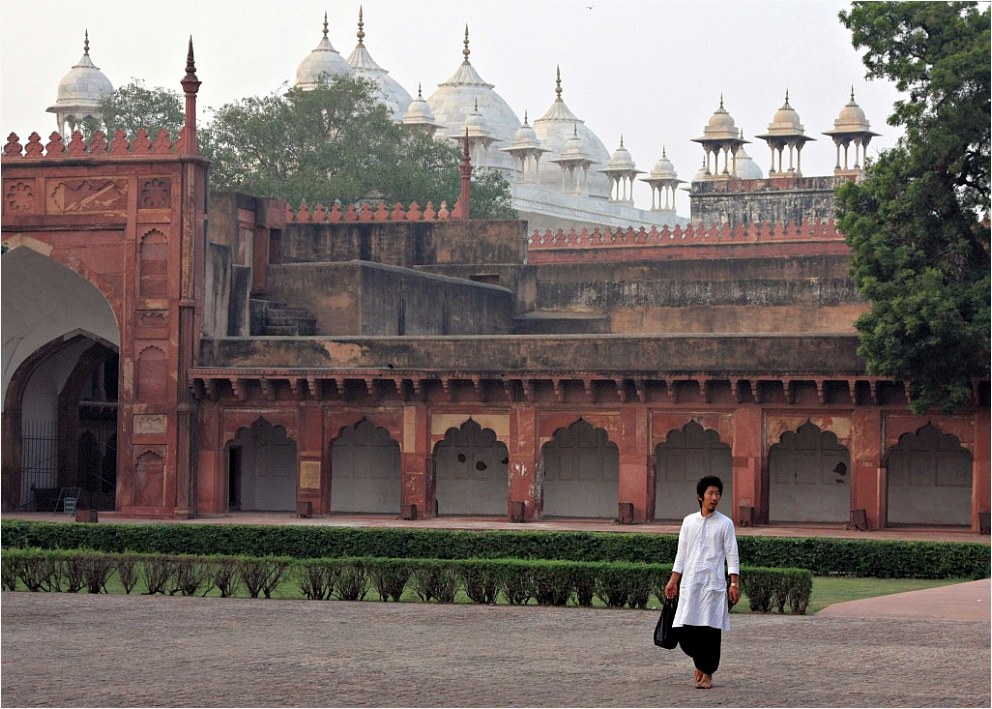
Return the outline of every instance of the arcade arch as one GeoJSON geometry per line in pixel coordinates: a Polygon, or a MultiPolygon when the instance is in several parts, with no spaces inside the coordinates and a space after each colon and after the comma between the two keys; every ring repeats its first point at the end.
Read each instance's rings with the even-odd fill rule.
{"type": "Polygon", "coordinates": [[[808,420],[796,430],[783,433],[779,441],[769,449],[769,522],[817,522],[846,523],[850,518],[851,503],[850,480],[850,455],[848,449],[839,443],[836,434],[822,430],[808,420]]]}
{"type": "Polygon", "coordinates": [[[619,450],[616,444],[610,441],[606,430],[594,427],[582,418],[567,428],[558,429],[551,440],[541,446],[543,516],[599,518],[616,518],[619,496],[619,450]]]}
{"type": "Polygon", "coordinates": [[[228,443],[229,467],[229,508],[236,510],[269,511],[295,511],[297,498],[297,443],[287,436],[286,428],[278,425],[274,426],[263,417],[259,417],[251,426],[239,429],[234,440],[228,443]]]}
{"type": "Polygon", "coordinates": [[[723,486],[720,509],[725,515],[732,516],[733,482],[732,446],[721,441],[718,431],[703,428],[698,422],[690,421],[682,429],[669,432],[665,441],[657,445],[655,451],[655,520],[680,520],[688,514],[699,510],[696,504],[696,482],[705,475],[715,475],[721,478],[723,486]]]}
{"type": "Polygon", "coordinates": [[[450,428],[434,448],[435,486],[435,496],[440,514],[469,515],[506,515],[508,507],[508,447],[497,439],[497,435],[491,428],[485,428],[470,418],[458,428],[450,428]]]}
{"type": "Polygon", "coordinates": [[[3,484],[3,508],[47,506],[46,496],[62,487],[83,487],[88,496],[83,504],[100,509],[113,509],[117,467],[116,452],[120,339],[116,315],[105,294],[82,275],[50,258],[51,246],[26,236],[15,236],[4,243],[13,247],[0,258],[0,319],[3,323],[3,464],[7,472],[3,484]]]}
{"type": "Polygon", "coordinates": [[[958,438],[942,432],[930,423],[915,432],[901,436],[897,445],[891,448],[886,457],[888,469],[887,507],[889,524],[961,525],[966,526],[971,523],[972,491],[972,453],[961,446],[958,438]]]}
{"type": "Polygon", "coordinates": [[[387,429],[375,426],[370,420],[364,418],[354,425],[343,428],[339,436],[331,445],[331,489],[330,512],[397,514],[400,510],[401,486],[401,461],[399,445],[392,439],[387,429]]]}

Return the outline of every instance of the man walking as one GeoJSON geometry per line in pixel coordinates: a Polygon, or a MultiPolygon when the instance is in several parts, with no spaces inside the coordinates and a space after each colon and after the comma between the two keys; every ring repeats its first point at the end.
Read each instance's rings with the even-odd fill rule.
{"type": "Polygon", "coordinates": [[[665,596],[670,599],[681,595],[672,627],[679,627],[679,643],[685,653],[693,659],[695,667],[695,687],[702,689],[712,688],[712,675],[719,666],[722,630],[730,630],[729,607],[740,600],[739,577],[739,555],[734,526],[731,519],[716,510],[724,488],[718,476],[705,476],[698,481],[696,488],[700,511],[686,516],[680,529],[677,552],[671,577],[665,588],[665,596]],[[728,574],[731,579],[728,591],[726,578],[728,574]]]}

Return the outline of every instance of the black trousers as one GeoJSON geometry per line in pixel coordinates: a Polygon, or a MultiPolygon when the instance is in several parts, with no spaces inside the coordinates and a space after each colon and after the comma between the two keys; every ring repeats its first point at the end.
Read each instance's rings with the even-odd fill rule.
{"type": "Polygon", "coordinates": [[[706,674],[712,675],[718,668],[720,659],[722,630],[706,626],[693,626],[687,625],[679,628],[679,644],[683,651],[693,659],[695,668],[706,674]]]}

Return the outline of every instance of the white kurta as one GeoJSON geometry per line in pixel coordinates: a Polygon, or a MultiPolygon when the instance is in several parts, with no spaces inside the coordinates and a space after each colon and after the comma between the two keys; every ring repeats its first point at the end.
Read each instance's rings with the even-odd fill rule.
{"type": "Polygon", "coordinates": [[[733,522],[720,512],[716,511],[705,517],[699,512],[686,516],[680,529],[677,553],[672,571],[681,574],[678,606],[673,624],[676,627],[685,625],[706,626],[730,631],[730,623],[727,590],[727,574],[739,574],[739,554],[733,522]]]}

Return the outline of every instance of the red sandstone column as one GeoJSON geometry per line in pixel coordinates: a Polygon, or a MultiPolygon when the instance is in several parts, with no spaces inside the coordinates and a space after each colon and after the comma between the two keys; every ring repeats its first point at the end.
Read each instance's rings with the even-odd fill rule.
{"type": "Polygon", "coordinates": [[[979,407],[974,414],[975,431],[972,472],[972,531],[980,532],[979,513],[990,513],[990,496],[992,496],[992,482],[990,482],[990,473],[992,453],[990,449],[990,410],[986,407],[979,407]]]}
{"type": "Polygon", "coordinates": [[[329,495],[323,494],[322,485],[325,478],[322,469],[323,453],[324,447],[322,410],[317,401],[299,402],[299,425],[298,458],[299,462],[297,496],[298,503],[310,503],[312,514],[328,514],[329,495]]]}
{"type": "Polygon", "coordinates": [[[885,472],[881,467],[883,451],[881,416],[880,411],[874,407],[857,407],[852,414],[851,423],[850,453],[851,463],[850,479],[851,491],[851,510],[865,509],[870,530],[886,527],[886,503],[887,489],[885,472]]]}
{"type": "Polygon", "coordinates": [[[742,405],[733,412],[733,432],[732,453],[734,498],[725,513],[729,513],[737,524],[741,518],[740,507],[752,507],[754,511],[754,523],[767,522],[768,516],[768,496],[763,477],[764,442],[762,428],[762,413],[759,407],[752,405],[742,405]]]}
{"type": "Polygon", "coordinates": [[[401,445],[402,470],[401,475],[401,505],[416,505],[418,518],[432,518],[434,514],[434,486],[429,478],[432,473],[429,420],[426,404],[421,403],[408,403],[403,409],[403,433],[401,445]]]}
{"type": "Polygon", "coordinates": [[[524,513],[524,520],[539,519],[540,513],[537,502],[537,471],[539,454],[537,450],[537,431],[536,412],[533,406],[517,406],[510,411],[510,439],[508,443],[508,458],[509,494],[508,503],[523,502],[525,506],[524,513]]]}
{"type": "Polygon", "coordinates": [[[621,430],[618,443],[619,453],[619,471],[618,490],[620,503],[634,503],[634,521],[642,523],[647,522],[649,477],[644,453],[650,446],[648,434],[648,417],[646,407],[642,405],[627,405],[621,411],[620,422],[621,430]]]}

